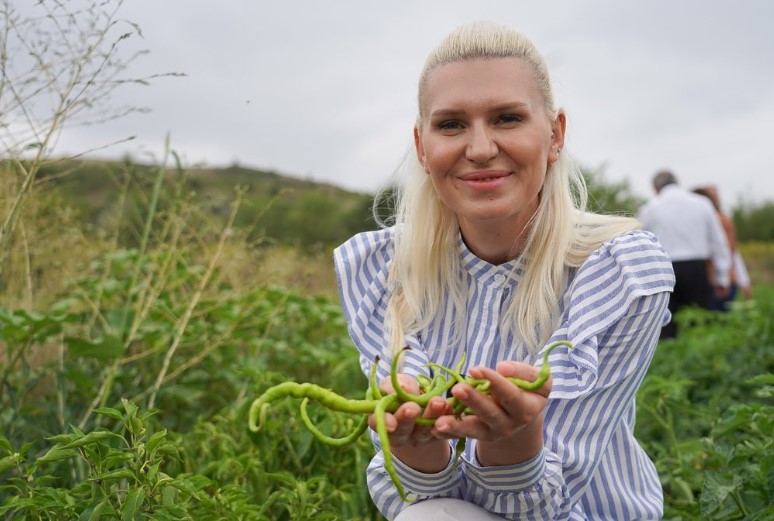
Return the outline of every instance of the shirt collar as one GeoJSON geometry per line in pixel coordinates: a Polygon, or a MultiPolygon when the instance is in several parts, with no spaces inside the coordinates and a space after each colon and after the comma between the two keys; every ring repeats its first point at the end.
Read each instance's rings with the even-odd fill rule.
{"type": "Polygon", "coordinates": [[[460,234],[458,238],[458,245],[461,263],[468,273],[476,280],[486,285],[515,287],[520,280],[523,272],[522,265],[522,258],[518,258],[499,265],[495,265],[479,258],[468,248],[460,234]]]}

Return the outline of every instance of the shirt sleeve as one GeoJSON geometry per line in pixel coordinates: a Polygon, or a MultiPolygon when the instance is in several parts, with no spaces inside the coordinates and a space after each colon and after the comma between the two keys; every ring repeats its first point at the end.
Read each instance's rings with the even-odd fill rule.
{"type": "MultiPolygon", "coordinates": [[[[367,377],[376,358],[380,357],[377,373],[379,379],[389,376],[389,366],[392,354],[387,352],[387,341],[385,327],[386,316],[389,299],[395,288],[389,282],[389,271],[394,253],[393,238],[393,228],[358,234],[334,250],[334,265],[336,273],[340,299],[351,339],[360,353],[360,366],[367,377]]],[[[421,373],[430,375],[427,365],[429,361],[420,342],[415,335],[407,335],[405,339],[407,346],[411,348],[403,356],[401,372],[415,376],[421,373]]]]}
{"type": "MultiPolygon", "coordinates": [[[[658,340],[661,326],[669,320],[668,296],[674,285],[674,277],[670,261],[653,236],[645,232],[635,232],[617,238],[601,247],[579,269],[566,295],[562,323],[550,341],[569,340],[575,347],[554,349],[549,358],[552,369],[553,385],[544,420],[544,448],[533,460],[517,465],[498,467],[481,467],[474,457],[467,461],[465,498],[507,519],[561,520],[586,518],[579,499],[587,492],[601,461],[612,458],[622,465],[640,466],[645,456],[634,439],[627,418],[632,414],[635,394],[647,370],[658,340]],[[615,435],[622,441],[612,444],[615,435]]],[[[599,490],[600,495],[639,511],[624,513],[624,519],[660,519],[660,497],[648,502],[640,497],[621,498],[629,491],[599,490]]]]}
{"type": "Polygon", "coordinates": [[[745,263],[741,254],[739,250],[736,250],[734,254],[734,267],[736,275],[737,283],[739,287],[745,287],[751,285],[751,280],[745,263]]]}
{"type": "MultiPolygon", "coordinates": [[[[380,358],[377,368],[377,382],[389,376],[391,354],[386,352],[385,319],[389,298],[394,289],[388,282],[389,269],[393,256],[393,229],[386,229],[375,232],[365,232],[355,236],[334,250],[334,262],[342,305],[351,339],[360,353],[360,365],[365,375],[369,375],[378,354],[380,358]]],[[[401,463],[397,458],[393,458],[394,467],[407,493],[420,499],[431,497],[459,497],[460,482],[462,474],[460,465],[453,467],[451,459],[444,470],[436,474],[423,474],[401,463]]],[[[376,453],[367,467],[366,476],[369,491],[376,506],[387,519],[393,519],[408,504],[401,499],[390,477],[384,467],[384,452],[378,437],[373,431],[369,431],[376,453]]],[[[407,334],[406,343],[411,349],[404,353],[401,372],[415,376],[421,373],[429,375],[427,356],[416,336],[407,334]]]]}
{"type": "Polygon", "coordinates": [[[350,335],[355,345],[365,359],[373,361],[377,355],[381,356],[386,342],[383,332],[384,317],[392,289],[388,285],[389,268],[392,261],[394,249],[392,229],[386,229],[374,232],[365,232],[356,235],[334,250],[334,266],[336,273],[340,299],[350,335]]]}
{"type": "Polygon", "coordinates": [[[710,250],[710,256],[714,268],[715,282],[722,287],[726,287],[730,284],[732,264],[732,254],[728,238],[722,224],[721,220],[711,203],[707,201],[707,208],[710,210],[707,212],[708,230],[708,239],[710,250]]]}

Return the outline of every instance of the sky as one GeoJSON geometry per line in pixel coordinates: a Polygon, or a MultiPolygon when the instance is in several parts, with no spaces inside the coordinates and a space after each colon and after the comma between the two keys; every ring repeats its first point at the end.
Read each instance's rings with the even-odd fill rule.
{"type": "MultiPolygon", "coordinates": [[[[464,0],[365,1],[313,0],[192,2],[187,0],[125,0],[118,17],[136,23],[143,33],[130,44],[150,51],[132,62],[128,75],[180,72],[186,76],[157,78],[148,85],[127,85],[115,91],[113,100],[151,109],[100,125],[65,129],[56,145],[58,154],[75,154],[132,136],[137,139],[100,150],[95,156],[117,158],[129,154],[141,161],[162,157],[166,135],[186,166],[224,166],[235,164],[333,184],[353,191],[372,192],[389,181],[404,154],[412,148],[412,129],[416,111],[416,82],[426,55],[444,35],[462,22],[493,20],[522,30],[543,53],[551,74],[557,103],[567,112],[568,126],[565,149],[585,168],[601,172],[607,182],[627,181],[636,196],[651,197],[650,179],[657,169],[670,168],[686,188],[715,183],[725,206],[774,201],[774,173],[769,155],[774,131],[774,2],[763,0],[651,0],[636,2],[613,0],[464,0]]],[[[30,9],[26,0],[16,0],[19,9],[30,9]]]]}

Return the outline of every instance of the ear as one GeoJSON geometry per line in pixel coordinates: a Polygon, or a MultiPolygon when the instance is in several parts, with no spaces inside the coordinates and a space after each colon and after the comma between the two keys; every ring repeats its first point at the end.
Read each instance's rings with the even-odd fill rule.
{"type": "Polygon", "coordinates": [[[418,127],[414,126],[413,132],[414,136],[414,141],[417,157],[421,165],[427,170],[425,159],[425,155],[420,133],[418,127]]]}
{"type": "Polygon", "coordinates": [[[549,157],[549,163],[552,163],[558,160],[560,152],[564,147],[566,127],[566,116],[563,110],[561,108],[551,126],[551,139],[549,157]]]}

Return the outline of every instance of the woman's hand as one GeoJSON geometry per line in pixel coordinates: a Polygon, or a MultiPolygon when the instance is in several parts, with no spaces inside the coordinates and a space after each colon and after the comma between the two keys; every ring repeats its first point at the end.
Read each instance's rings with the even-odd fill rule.
{"type": "MultiPolygon", "coordinates": [[[[429,425],[418,425],[415,420],[420,416],[427,419],[435,419],[452,412],[451,407],[442,397],[433,397],[423,411],[418,404],[411,402],[404,403],[393,413],[387,413],[385,419],[392,453],[405,464],[421,472],[428,473],[435,473],[445,469],[450,459],[450,450],[448,442],[433,435],[433,427],[429,425]]],[[[420,394],[420,390],[417,380],[405,374],[398,374],[399,383],[403,389],[412,394],[420,394]]],[[[380,387],[385,393],[390,394],[394,392],[390,379],[386,378],[380,383],[380,387]]],[[[369,415],[369,426],[375,430],[375,423],[373,415],[369,415]]]]}
{"type": "Polygon", "coordinates": [[[469,370],[470,377],[488,379],[491,383],[488,391],[491,397],[476,391],[469,384],[454,385],[452,392],[456,398],[470,408],[473,414],[456,418],[448,414],[436,421],[432,430],[432,435],[443,438],[477,438],[477,458],[482,466],[496,466],[513,464],[525,461],[536,455],[542,447],[543,437],[543,412],[546,406],[552,383],[550,378],[538,391],[526,391],[509,382],[505,377],[513,377],[533,381],[537,376],[539,369],[524,363],[507,361],[498,363],[496,370],[480,367],[469,370]]]}

